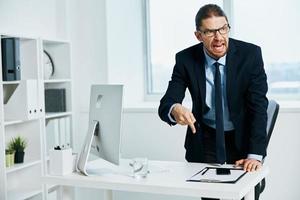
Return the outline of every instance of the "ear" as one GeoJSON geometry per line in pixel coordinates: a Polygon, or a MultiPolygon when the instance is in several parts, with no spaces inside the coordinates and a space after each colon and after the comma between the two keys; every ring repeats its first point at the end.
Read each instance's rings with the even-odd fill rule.
{"type": "Polygon", "coordinates": [[[194,33],[195,35],[198,40],[198,41],[202,42],[203,40],[200,32],[199,31],[195,31],[194,33]]]}

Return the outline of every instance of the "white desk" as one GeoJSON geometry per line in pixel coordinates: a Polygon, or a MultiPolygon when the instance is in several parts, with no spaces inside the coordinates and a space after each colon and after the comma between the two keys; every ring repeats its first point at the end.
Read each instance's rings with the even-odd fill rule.
{"type": "MultiPolygon", "coordinates": [[[[192,182],[187,182],[185,181],[208,164],[196,163],[161,161],[149,161],[149,170],[152,171],[146,179],[135,179],[129,176],[115,173],[109,173],[110,170],[116,170],[109,167],[103,167],[102,174],[101,176],[86,176],[76,173],[64,176],[55,176],[49,175],[42,177],[42,181],[46,184],[55,184],[65,186],[83,187],[92,188],[105,189],[105,199],[112,199],[112,190],[139,192],[162,194],[177,195],[195,197],[203,197],[227,199],[231,199],[238,200],[245,196],[245,200],[254,200],[254,188],[268,173],[268,169],[265,165],[260,171],[248,173],[241,178],[236,184],[214,183],[192,182]]],[[[88,164],[94,169],[98,168],[100,161],[96,160],[88,164]]],[[[128,166],[128,160],[122,160],[120,166],[128,166]]]]}

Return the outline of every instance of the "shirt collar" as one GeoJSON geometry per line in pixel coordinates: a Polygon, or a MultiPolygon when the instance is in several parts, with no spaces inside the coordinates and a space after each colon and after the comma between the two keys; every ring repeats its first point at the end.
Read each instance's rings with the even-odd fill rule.
{"type": "Polygon", "coordinates": [[[207,67],[213,66],[212,65],[216,62],[217,62],[224,66],[225,66],[226,60],[226,54],[222,57],[217,60],[216,60],[208,55],[205,49],[203,49],[205,55],[207,67]]]}

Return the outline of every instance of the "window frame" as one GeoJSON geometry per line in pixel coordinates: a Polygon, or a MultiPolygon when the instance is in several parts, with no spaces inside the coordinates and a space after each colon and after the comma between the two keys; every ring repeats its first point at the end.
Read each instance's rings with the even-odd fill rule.
{"type": "Polygon", "coordinates": [[[144,62],[145,61],[144,90],[144,97],[145,101],[157,101],[162,95],[162,93],[152,93],[153,81],[152,76],[151,53],[151,39],[150,20],[150,10],[149,1],[151,0],[143,0],[142,6],[143,5],[144,23],[143,28],[144,26],[144,41],[145,49],[144,47],[145,53],[144,52],[145,56],[144,62]]]}

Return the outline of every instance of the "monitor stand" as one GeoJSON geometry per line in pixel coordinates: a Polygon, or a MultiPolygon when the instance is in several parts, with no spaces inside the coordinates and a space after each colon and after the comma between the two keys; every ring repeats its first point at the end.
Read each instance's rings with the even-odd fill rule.
{"type": "Polygon", "coordinates": [[[89,155],[89,154],[91,150],[92,143],[94,135],[97,136],[99,136],[99,121],[93,120],[89,125],[88,132],[87,132],[85,140],[84,145],[80,154],[80,155],[77,166],[78,170],[83,174],[87,176],[89,175],[86,168],[89,155]]]}
{"type": "Polygon", "coordinates": [[[93,139],[98,136],[100,141],[100,122],[96,120],[92,120],[89,124],[88,132],[87,133],[82,150],[81,150],[77,165],[77,169],[84,175],[88,176],[114,174],[118,174],[127,176],[131,176],[130,174],[130,170],[129,165],[125,167],[122,167],[114,164],[100,157],[101,152],[100,154],[100,144],[96,142],[93,145],[93,139]],[[91,165],[88,165],[88,159],[91,151],[99,153],[98,158],[98,159],[92,162],[91,161],[91,165]]]}

